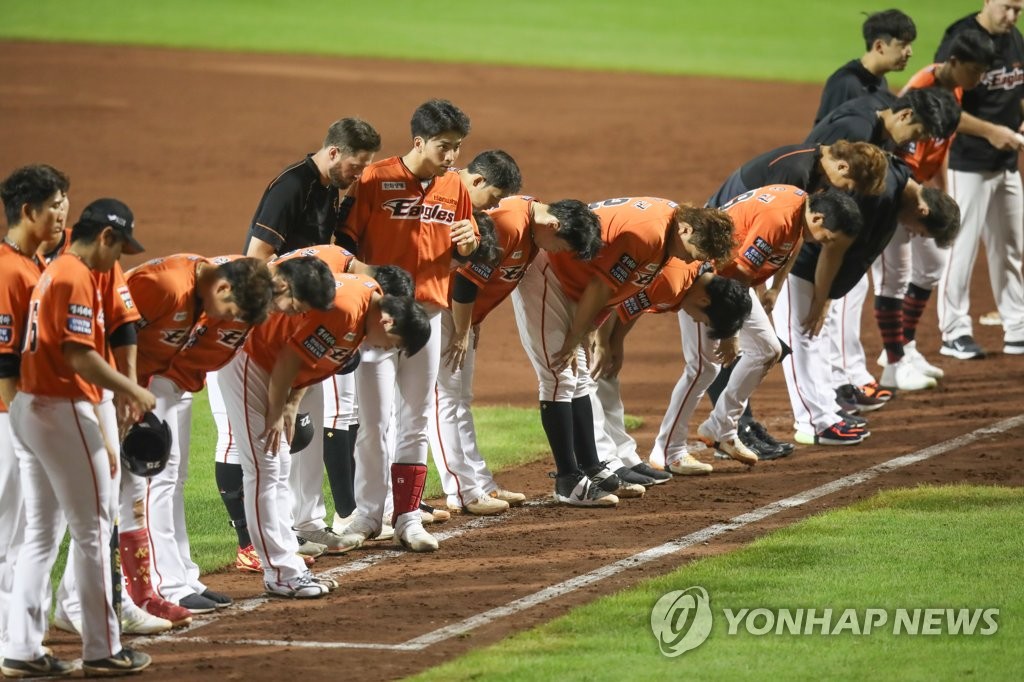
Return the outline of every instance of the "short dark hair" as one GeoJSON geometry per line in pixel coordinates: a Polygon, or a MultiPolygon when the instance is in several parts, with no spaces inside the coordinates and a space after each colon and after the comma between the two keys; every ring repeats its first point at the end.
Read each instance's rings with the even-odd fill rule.
{"type": "Polygon", "coordinates": [[[807,198],[808,207],[812,213],[820,213],[824,215],[823,227],[833,232],[838,232],[854,237],[860,233],[863,227],[863,218],[858,205],[852,197],[844,192],[834,187],[830,187],[825,190],[811,194],[807,198]]]}
{"type": "Polygon", "coordinates": [[[916,26],[911,18],[903,12],[897,9],[892,9],[869,14],[862,27],[862,33],[866,46],[866,50],[870,50],[875,40],[881,39],[885,42],[889,42],[893,39],[898,39],[907,42],[913,42],[917,36],[916,26]]]}
{"type": "Polygon", "coordinates": [[[512,156],[502,150],[487,150],[478,154],[466,167],[468,171],[481,175],[489,185],[496,187],[506,194],[516,194],[521,190],[522,180],[520,170],[512,156]]]}
{"type": "Polygon", "coordinates": [[[335,295],[336,283],[335,277],[326,263],[315,256],[304,256],[285,260],[277,264],[276,271],[289,285],[293,297],[317,310],[329,310],[333,305],[335,295]]]}
{"type": "Polygon", "coordinates": [[[913,111],[914,117],[924,125],[926,135],[933,137],[945,139],[953,135],[959,123],[962,110],[954,95],[947,89],[938,86],[911,90],[899,97],[890,108],[895,112],[909,108],[913,111]]]}
{"type": "Polygon", "coordinates": [[[218,266],[216,271],[218,276],[228,281],[231,286],[231,299],[239,308],[241,318],[246,324],[253,325],[258,324],[266,319],[273,300],[273,285],[272,276],[264,259],[245,257],[229,261],[218,266]]]}
{"type": "Polygon", "coordinates": [[[470,118],[456,106],[448,100],[432,99],[419,106],[415,111],[411,120],[411,130],[413,138],[418,137],[428,140],[448,132],[457,132],[462,138],[470,133],[470,118]]]}
{"type": "Polygon", "coordinates": [[[749,286],[743,284],[737,280],[717,275],[713,275],[706,287],[706,292],[710,300],[708,305],[704,310],[709,319],[708,336],[714,339],[723,339],[735,336],[749,316],[752,308],[749,286]]]}
{"type": "Polygon", "coordinates": [[[414,282],[409,272],[397,265],[381,265],[372,267],[373,278],[378,284],[384,294],[394,296],[414,296],[415,287],[414,282]]]}
{"type": "Polygon", "coordinates": [[[976,29],[966,29],[956,35],[950,45],[949,56],[963,62],[981,64],[987,68],[993,64],[997,57],[997,52],[993,41],[990,36],[976,29]]]}
{"type": "Polygon", "coordinates": [[[571,199],[563,199],[548,205],[548,212],[559,220],[559,225],[556,236],[565,240],[575,253],[577,258],[582,261],[588,261],[594,258],[603,245],[600,218],[582,201],[571,199]]]}
{"type": "Polygon", "coordinates": [[[480,238],[478,246],[475,251],[468,256],[469,262],[485,265],[491,268],[497,267],[502,257],[501,249],[499,245],[493,220],[485,211],[474,211],[473,215],[478,227],[480,238]]]}
{"type": "Polygon", "coordinates": [[[380,302],[381,310],[391,316],[394,322],[391,333],[398,335],[402,340],[402,349],[406,356],[415,355],[429,340],[431,332],[429,317],[422,305],[411,298],[406,296],[392,296],[384,295],[380,302]]]}
{"type": "Polygon", "coordinates": [[[43,203],[57,192],[67,193],[70,183],[68,177],[62,172],[47,164],[34,164],[21,167],[12,172],[0,185],[0,197],[3,201],[7,223],[10,228],[20,222],[22,209],[27,203],[33,210],[40,211],[43,207],[43,203]]]}
{"type": "MultiPolygon", "coordinates": [[[[674,221],[690,224],[694,231],[689,241],[712,261],[723,261],[730,257],[735,246],[734,225],[731,216],[725,211],[719,208],[699,207],[689,204],[680,204],[675,212],[674,221]]],[[[676,229],[674,223],[669,229],[676,229]]]]}
{"type": "Polygon", "coordinates": [[[961,219],[960,208],[954,199],[946,193],[933,187],[924,187],[920,196],[929,209],[928,215],[922,218],[921,222],[939,247],[946,248],[952,245],[959,232],[961,225],[961,219]]]}
{"type": "Polygon", "coordinates": [[[363,151],[378,152],[381,147],[381,138],[378,132],[366,121],[356,118],[343,118],[333,123],[328,130],[323,145],[324,147],[337,146],[344,154],[353,155],[363,151]]]}

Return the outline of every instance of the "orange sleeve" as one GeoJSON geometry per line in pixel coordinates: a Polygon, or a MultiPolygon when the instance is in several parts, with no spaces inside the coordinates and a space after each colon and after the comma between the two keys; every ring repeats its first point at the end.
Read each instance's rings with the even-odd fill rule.
{"type": "Polygon", "coordinates": [[[114,267],[105,278],[105,287],[100,289],[100,294],[104,302],[105,325],[108,331],[112,332],[125,324],[138,321],[141,317],[128,286],[120,263],[115,263],[114,267]]]}
{"type": "MultiPolygon", "coordinates": [[[[66,279],[54,282],[51,286],[51,297],[48,303],[50,313],[56,316],[56,324],[52,327],[58,335],[58,339],[39,338],[40,345],[53,343],[58,346],[68,342],[73,342],[93,349],[99,352],[103,350],[96,342],[97,333],[96,318],[98,314],[95,288],[92,281],[70,280],[66,279]]],[[[47,327],[40,326],[41,334],[46,332],[47,327]]]]}
{"type": "Polygon", "coordinates": [[[29,278],[29,271],[14,266],[5,259],[0,262],[4,279],[0,283],[0,354],[20,354],[22,342],[32,291],[38,277],[29,278]]]}
{"type": "Polygon", "coordinates": [[[342,229],[342,233],[352,238],[359,249],[366,228],[369,223],[374,200],[373,184],[372,175],[364,172],[352,189],[351,195],[354,200],[354,207],[349,213],[342,229]]]}
{"type": "Polygon", "coordinates": [[[334,335],[328,330],[324,316],[327,311],[314,311],[297,331],[287,339],[287,343],[295,350],[306,368],[313,368],[331,349],[334,345],[334,335]]]}

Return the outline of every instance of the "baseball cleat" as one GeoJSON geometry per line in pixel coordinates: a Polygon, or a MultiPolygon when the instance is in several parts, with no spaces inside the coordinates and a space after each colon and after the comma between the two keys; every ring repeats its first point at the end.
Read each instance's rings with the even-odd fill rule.
{"type": "Polygon", "coordinates": [[[641,462],[631,467],[632,471],[640,475],[645,476],[653,480],[653,484],[655,485],[664,483],[672,479],[672,474],[662,470],[658,470],[645,463],[641,462]]]}
{"type": "Polygon", "coordinates": [[[1010,355],[1024,355],[1024,341],[1004,341],[1003,353],[1010,355]]]}
{"type": "MultiPolygon", "coordinates": [[[[904,343],[904,357],[909,358],[911,363],[921,374],[938,380],[944,378],[944,370],[931,364],[917,349],[916,340],[904,343]]],[[[886,351],[883,349],[878,359],[878,364],[884,368],[888,365],[888,359],[886,351]]]]}
{"type": "Polygon", "coordinates": [[[404,524],[402,528],[395,528],[394,543],[414,552],[431,552],[436,551],[439,547],[437,540],[423,528],[422,524],[415,521],[411,521],[404,524]]]}
{"type": "Polygon", "coordinates": [[[979,324],[983,326],[1002,326],[1002,320],[1000,315],[997,311],[993,311],[984,314],[979,317],[979,324]]]}
{"type": "Polygon", "coordinates": [[[487,516],[499,514],[509,510],[510,505],[506,502],[491,496],[485,495],[469,502],[461,508],[468,513],[479,516],[487,516]]]}
{"type": "MultiPolygon", "coordinates": [[[[128,599],[123,601],[121,607],[121,625],[122,633],[142,635],[155,634],[169,630],[173,628],[173,624],[168,620],[154,616],[141,609],[128,599]]],[[[60,627],[55,617],[54,624],[60,627]]]]}
{"type": "Polygon", "coordinates": [[[150,614],[170,621],[174,627],[183,627],[191,624],[192,620],[192,613],[187,609],[155,596],[140,606],[150,614]]]}
{"type": "Polygon", "coordinates": [[[798,430],[795,438],[798,443],[810,445],[855,445],[860,443],[871,434],[863,427],[854,426],[843,421],[832,425],[820,432],[812,435],[798,430]]]}
{"type": "Polygon", "coordinates": [[[704,422],[698,427],[697,432],[699,439],[709,446],[735,460],[748,465],[756,464],[758,460],[757,454],[749,448],[735,435],[727,440],[719,440],[712,435],[708,423],[704,422]]]}
{"type": "Polygon", "coordinates": [[[616,475],[625,483],[634,484],[638,484],[645,487],[649,487],[654,485],[655,481],[652,477],[641,474],[626,466],[623,466],[615,470],[616,475]]]}
{"type": "Polygon", "coordinates": [[[685,476],[700,475],[705,475],[710,473],[714,470],[712,465],[701,462],[688,453],[684,453],[670,460],[667,464],[667,470],[672,473],[685,476]]]}
{"type": "Polygon", "coordinates": [[[905,355],[899,362],[887,365],[883,370],[880,381],[880,385],[890,388],[907,391],[913,391],[933,388],[938,384],[934,377],[923,374],[913,362],[910,356],[905,355]]]}
{"type": "Polygon", "coordinates": [[[113,676],[133,674],[142,671],[150,665],[152,659],[148,654],[124,647],[119,653],[106,658],[82,662],[82,669],[86,677],[101,676],[113,676]]]}
{"type": "Polygon", "coordinates": [[[550,474],[555,480],[555,490],[554,497],[559,503],[580,507],[615,507],[620,499],[614,494],[599,487],[588,476],[581,474],[572,474],[565,476],[557,476],[550,474]]]}
{"type": "Polygon", "coordinates": [[[526,495],[522,493],[514,492],[499,488],[490,492],[489,495],[492,497],[507,503],[512,507],[522,506],[526,500],[526,495]]]}
{"type": "Polygon", "coordinates": [[[421,513],[421,520],[423,524],[439,523],[443,523],[451,519],[450,511],[436,508],[422,502],[418,505],[421,513]]]}
{"type": "Polygon", "coordinates": [[[265,589],[268,595],[299,599],[319,598],[328,592],[328,588],[315,581],[311,573],[307,572],[291,580],[283,581],[264,581],[265,589]]]}
{"type": "Polygon", "coordinates": [[[229,596],[225,594],[217,592],[208,588],[201,593],[201,596],[214,602],[217,608],[222,608],[233,604],[233,599],[229,596]]]}
{"type": "Polygon", "coordinates": [[[851,384],[847,384],[835,389],[837,403],[844,409],[851,413],[869,412],[877,410],[885,406],[889,398],[882,398],[875,395],[869,395],[859,387],[851,384]]]}
{"type": "Polygon", "coordinates": [[[247,547],[239,548],[236,557],[235,567],[239,570],[247,572],[262,573],[262,567],[258,556],[253,545],[249,544],[247,547]]]}
{"type": "Polygon", "coordinates": [[[45,677],[60,677],[67,676],[73,673],[75,669],[73,665],[56,658],[49,654],[45,654],[38,658],[30,661],[14,659],[5,657],[0,665],[0,671],[5,677],[14,678],[45,677]]]}
{"type": "Polygon", "coordinates": [[[759,460],[768,461],[789,456],[796,449],[793,444],[779,442],[769,433],[764,425],[754,420],[745,421],[741,419],[738,428],[738,435],[741,441],[758,455],[759,460]]]}
{"type": "Polygon", "coordinates": [[[955,339],[948,341],[944,340],[940,349],[940,354],[962,360],[979,359],[984,359],[986,355],[984,350],[976,343],[972,336],[968,335],[963,335],[955,339]]]}
{"type": "Polygon", "coordinates": [[[194,614],[200,614],[211,613],[217,609],[217,603],[198,594],[194,593],[181,598],[178,603],[180,607],[184,607],[194,614]]]}
{"type": "Polygon", "coordinates": [[[332,527],[327,526],[317,530],[302,530],[296,531],[300,546],[299,553],[317,557],[322,554],[335,555],[348,551],[339,534],[334,531],[332,527]],[[314,545],[310,551],[305,551],[306,545],[314,545]],[[319,554],[315,552],[321,550],[319,554]]]}

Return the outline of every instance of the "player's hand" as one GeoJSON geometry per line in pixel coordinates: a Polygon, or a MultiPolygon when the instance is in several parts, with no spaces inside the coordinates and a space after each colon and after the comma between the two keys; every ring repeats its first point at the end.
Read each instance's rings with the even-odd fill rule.
{"type": "Polygon", "coordinates": [[[443,351],[442,358],[443,363],[449,367],[454,372],[462,369],[469,346],[469,329],[465,335],[454,335],[447,348],[443,351]]]}
{"type": "Polygon", "coordinates": [[[480,337],[480,325],[475,323],[472,327],[473,340],[472,345],[473,350],[475,351],[478,349],[480,337]]]}
{"type": "Polygon", "coordinates": [[[995,148],[1001,150],[1015,150],[1019,151],[1024,149],[1024,139],[1019,132],[1012,129],[1006,126],[999,125],[986,137],[987,141],[995,148]]]}
{"type": "Polygon", "coordinates": [[[610,344],[603,344],[598,341],[592,347],[590,363],[589,365],[593,378],[597,380],[604,377],[613,378],[618,375],[622,365],[621,353],[616,351],[610,344]]]}
{"type": "Polygon", "coordinates": [[[776,303],[779,291],[767,287],[759,296],[760,301],[766,313],[770,315],[776,303]]]}
{"type": "Polygon", "coordinates": [[[479,241],[474,231],[472,221],[468,220],[463,220],[453,223],[451,229],[451,236],[452,242],[457,248],[459,254],[464,257],[468,256],[474,252],[479,245],[479,241]]]}
{"type": "Polygon", "coordinates": [[[563,347],[550,357],[550,369],[557,374],[562,372],[573,363],[575,373],[577,360],[578,344],[572,343],[567,339],[563,347]]]}
{"type": "Polygon", "coordinates": [[[130,393],[125,396],[128,407],[128,418],[131,423],[136,423],[142,419],[143,414],[154,409],[156,405],[156,398],[150,391],[140,386],[134,385],[130,393]]]}
{"type": "Polygon", "coordinates": [[[725,366],[730,364],[735,360],[739,353],[738,336],[733,336],[728,338],[720,340],[717,348],[714,353],[716,360],[720,365],[725,366]]]}
{"type": "Polygon", "coordinates": [[[829,299],[822,302],[812,301],[808,314],[803,321],[801,325],[803,332],[811,338],[816,337],[821,332],[826,320],[829,307],[829,299]]]}
{"type": "MultiPolygon", "coordinates": [[[[272,424],[268,424],[267,428],[258,437],[265,440],[265,453],[276,457],[280,449],[282,434],[285,430],[284,413],[282,416],[272,424]]],[[[294,432],[294,423],[292,428],[294,432]]]]}
{"type": "Polygon", "coordinates": [[[294,436],[298,412],[298,404],[289,402],[285,406],[282,415],[282,431],[286,441],[290,444],[294,436]]]}

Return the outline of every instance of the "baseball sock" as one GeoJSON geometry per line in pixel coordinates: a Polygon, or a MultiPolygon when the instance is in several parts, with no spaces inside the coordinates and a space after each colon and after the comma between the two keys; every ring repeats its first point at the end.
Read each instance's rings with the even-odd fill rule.
{"type": "Polygon", "coordinates": [[[548,440],[555,462],[557,476],[565,476],[579,473],[573,447],[573,413],[572,406],[569,402],[540,401],[540,412],[542,425],[548,440]]]}
{"type": "Polygon", "coordinates": [[[903,333],[905,342],[915,341],[917,327],[932,293],[932,289],[926,289],[910,283],[902,301],[903,333]]]}
{"type": "Polygon", "coordinates": [[[874,313],[878,325],[889,364],[894,364],[900,361],[904,354],[903,346],[904,342],[902,326],[902,314],[903,302],[899,299],[891,297],[875,296],[874,313]]]}
{"type": "Polygon", "coordinates": [[[574,452],[578,465],[585,473],[601,466],[596,445],[593,406],[589,396],[573,399],[571,404],[574,452]]]}
{"type": "Polygon", "coordinates": [[[238,546],[243,548],[253,544],[247,529],[243,498],[243,477],[241,464],[215,462],[215,478],[221,497],[229,516],[230,523],[235,530],[238,538],[238,546]]]}
{"type": "Polygon", "coordinates": [[[323,457],[336,512],[340,517],[347,517],[355,510],[356,506],[354,498],[354,462],[349,441],[351,434],[347,429],[338,429],[324,428],[324,438],[323,457]]]}
{"type": "Polygon", "coordinates": [[[721,367],[717,375],[713,381],[709,386],[706,393],[713,407],[716,404],[719,397],[726,387],[732,372],[733,365],[721,367]]]}

